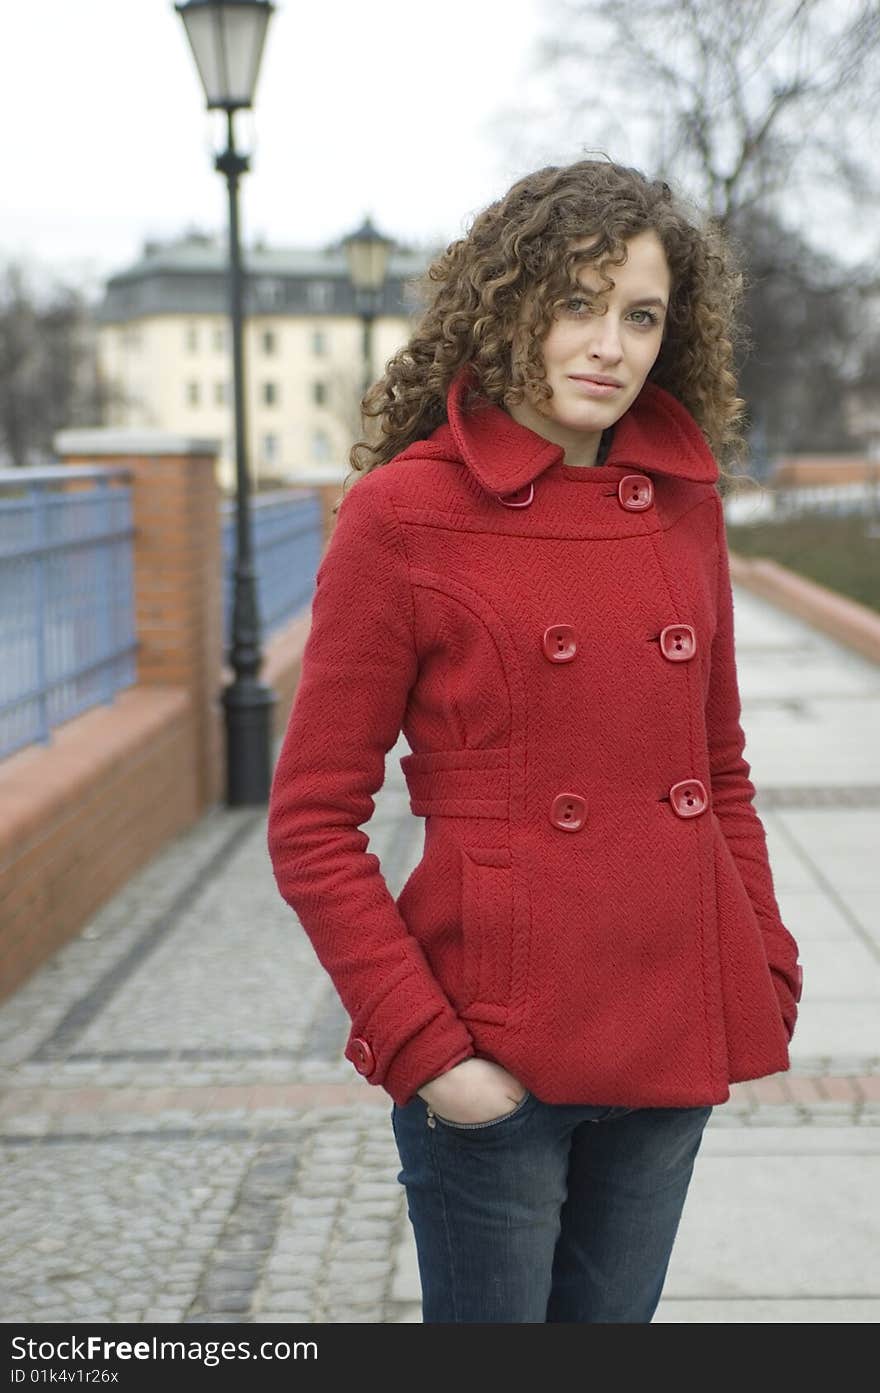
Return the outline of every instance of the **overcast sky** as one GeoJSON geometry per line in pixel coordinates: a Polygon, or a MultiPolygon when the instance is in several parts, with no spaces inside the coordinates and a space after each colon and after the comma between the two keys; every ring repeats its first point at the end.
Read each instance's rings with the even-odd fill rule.
{"type": "MultiPolygon", "coordinates": [[[[269,26],[254,111],[236,116],[237,142],[252,153],[252,169],[242,184],[242,225],[247,242],[262,233],[272,245],[318,245],[354,229],[369,209],[382,229],[402,239],[452,238],[460,233],[468,216],[496,196],[523,171],[505,166],[491,123],[500,107],[513,105],[522,91],[537,19],[532,0],[445,0],[435,7],[404,0],[330,0],[326,4],[279,0],[269,26]]],[[[168,0],[25,0],[5,7],[0,55],[0,114],[4,135],[4,166],[0,196],[0,253],[101,275],[134,260],[146,236],[172,236],[192,224],[226,231],[226,182],[213,168],[212,149],[219,147],[224,117],[208,112],[182,21],[168,0]]]]}
{"type": "MultiPolygon", "coordinates": [[[[463,232],[470,217],[536,164],[578,158],[585,150],[579,142],[536,149],[544,125],[530,113],[548,106],[548,93],[533,75],[533,50],[538,34],[547,28],[542,0],[445,0],[433,6],[413,0],[329,0],[325,3],[279,0],[269,27],[254,111],[236,117],[239,146],[252,153],[252,169],[242,182],[242,228],[247,243],[262,235],[272,245],[318,246],[353,229],[369,210],[382,230],[402,240],[445,243],[463,232]]],[[[227,232],[226,181],[213,169],[213,150],[221,148],[225,118],[208,112],[182,21],[168,0],[5,0],[0,51],[0,116],[4,137],[4,165],[0,201],[0,258],[20,258],[92,284],[137,259],[144,239],[174,237],[190,227],[227,232]]],[[[644,168],[645,155],[634,134],[606,153],[644,168]]],[[[824,219],[839,244],[841,224],[825,191],[812,219],[824,219]]]]}

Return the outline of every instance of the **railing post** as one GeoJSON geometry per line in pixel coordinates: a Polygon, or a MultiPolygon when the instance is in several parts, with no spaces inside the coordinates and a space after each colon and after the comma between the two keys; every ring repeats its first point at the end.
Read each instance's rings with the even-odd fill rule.
{"type": "MultiPolygon", "coordinates": [[[[111,610],[109,605],[93,606],[100,618],[99,648],[101,659],[107,659],[112,649],[112,633],[111,610]]],[[[103,531],[110,532],[112,521],[112,500],[109,478],[96,480],[95,500],[99,507],[104,525],[103,531]]],[[[101,548],[99,570],[100,582],[106,593],[111,593],[113,585],[113,541],[105,540],[101,548]]],[[[100,669],[101,677],[101,698],[106,705],[114,700],[113,674],[109,662],[102,662],[100,669]]]]}
{"type": "Polygon", "coordinates": [[[38,716],[36,738],[39,743],[48,744],[50,739],[50,727],[48,707],[48,663],[46,647],[48,634],[47,586],[46,579],[48,535],[45,490],[40,484],[32,484],[28,490],[32,501],[34,525],[34,543],[38,549],[34,559],[34,579],[36,623],[35,650],[37,701],[38,716]]]}
{"type": "Polygon", "coordinates": [[[215,474],[218,442],[177,436],[159,430],[80,429],[58,432],[55,449],[63,464],[118,464],[131,471],[136,640],[138,684],[185,687],[191,700],[191,737],[198,802],[203,809],[220,800],[225,783],[222,719],[220,702],[223,642],[221,600],[220,494],[215,474]]]}

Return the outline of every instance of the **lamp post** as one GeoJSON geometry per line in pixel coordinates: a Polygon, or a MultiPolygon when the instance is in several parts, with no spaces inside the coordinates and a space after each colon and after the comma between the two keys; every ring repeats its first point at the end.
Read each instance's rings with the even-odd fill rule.
{"type": "Polygon", "coordinates": [[[222,695],[226,724],[227,805],[231,806],[267,804],[271,781],[271,713],[276,694],[257,680],[262,663],[256,579],[254,571],[247,444],[242,322],[242,272],[238,204],[238,179],[250,168],[248,158],[235,150],[233,121],[234,111],[252,107],[268,22],[275,7],[270,0],[188,0],[173,7],[182,17],[206,96],[208,109],[224,109],[227,117],[227,149],[215,158],[215,168],[227,177],[229,208],[229,284],[233,363],[236,472],[236,547],[232,625],[228,659],[235,676],[222,695]]]}
{"type": "Polygon", "coordinates": [[[368,215],[361,227],[342,240],[348,262],[350,280],[354,289],[356,306],[363,322],[363,393],[367,391],[373,381],[372,360],[372,325],[381,308],[382,292],[386,280],[388,263],[394,242],[379,233],[368,215]]]}

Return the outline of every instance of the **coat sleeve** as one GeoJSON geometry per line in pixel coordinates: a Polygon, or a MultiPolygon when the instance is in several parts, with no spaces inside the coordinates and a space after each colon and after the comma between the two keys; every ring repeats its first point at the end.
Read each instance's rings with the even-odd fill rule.
{"type": "Polygon", "coordinates": [[[717,625],[712,647],[710,680],[707,701],[707,726],[713,807],[761,927],[767,959],[789,1038],[793,1035],[800,999],[802,975],[798,961],[798,945],[782,921],[775,894],[764,828],[752,802],[756,790],[750,778],[750,765],[744,757],[745,736],[741,724],[741,704],[735,658],[734,617],[727,536],[722,501],[716,493],[718,562],[717,625]]]}
{"type": "Polygon", "coordinates": [[[415,937],[408,931],[360,826],[375,812],[373,796],[383,784],[386,752],[396,743],[417,669],[412,594],[403,540],[392,501],[373,473],[358,481],[343,498],[331,538],[318,569],[300,677],[273,778],[268,811],[268,848],[279,892],[296,913],[352,1021],[344,1054],[371,1083],[381,1085],[402,1106],[423,1084],[475,1052],[473,1038],[433,975],[415,937]]]}

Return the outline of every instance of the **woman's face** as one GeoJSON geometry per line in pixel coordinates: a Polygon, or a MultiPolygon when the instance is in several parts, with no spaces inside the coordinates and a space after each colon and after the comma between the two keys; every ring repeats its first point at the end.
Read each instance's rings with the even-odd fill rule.
{"type": "MultiPolygon", "coordinates": [[[[595,267],[582,267],[578,277],[584,295],[575,294],[561,307],[542,345],[546,377],[554,395],[547,401],[527,399],[509,409],[514,419],[566,448],[566,462],[593,463],[602,431],[615,423],[635,400],[659,354],[671,288],[671,275],[662,245],[654,230],[639,233],[627,241],[627,261],[621,266],[609,266],[606,274],[614,279],[615,285],[605,292],[595,267]],[[609,306],[605,314],[595,313],[593,306],[597,296],[609,306]],[[613,379],[613,385],[601,386],[594,381],[597,376],[613,379]]],[[[576,245],[587,248],[589,240],[576,245]]]]}

